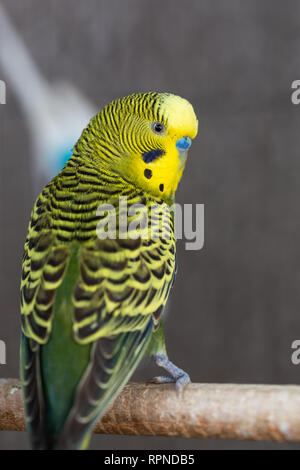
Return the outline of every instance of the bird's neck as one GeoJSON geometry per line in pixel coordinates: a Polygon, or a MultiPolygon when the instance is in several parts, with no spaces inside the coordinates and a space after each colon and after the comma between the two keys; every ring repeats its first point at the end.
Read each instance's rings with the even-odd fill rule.
{"type": "Polygon", "coordinates": [[[160,220],[165,217],[169,219],[168,206],[162,199],[158,200],[140,189],[103,169],[101,171],[78,156],[73,156],[62,171],[47,187],[48,199],[51,206],[50,212],[52,223],[52,229],[63,243],[75,240],[88,243],[96,238],[98,223],[105,214],[106,206],[113,207],[116,217],[116,230],[119,232],[120,214],[126,212],[127,221],[125,225],[128,226],[132,220],[139,217],[139,213],[134,211],[129,217],[130,208],[134,205],[145,206],[147,216],[153,214],[155,220],[160,220]]]}
{"type": "Polygon", "coordinates": [[[120,173],[111,166],[109,160],[96,158],[92,155],[83,155],[77,152],[76,151],[70,159],[66,167],[76,168],[77,177],[79,182],[85,186],[87,190],[96,192],[100,194],[101,198],[106,200],[115,199],[115,195],[126,194],[131,194],[135,197],[140,196],[158,204],[167,203],[170,207],[175,201],[174,194],[171,194],[169,198],[158,197],[148,192],[143,188],[138,186],[137,182],[126,179],[120,175],[120,173]]]}

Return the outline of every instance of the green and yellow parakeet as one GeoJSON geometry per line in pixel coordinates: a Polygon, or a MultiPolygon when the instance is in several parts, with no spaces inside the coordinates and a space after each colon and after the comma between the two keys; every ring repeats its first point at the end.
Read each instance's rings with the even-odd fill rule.
{"type": "MultiPolygon", "coordinates": [[[[169,372],[170,377],[156,377],[157,382],[175,382],[178,389],[189,381],[189,376],[167,359],[161,322],[163,313],[176,272],[174,221],[170,211],[163,210],[174,204],[174,195],[183,172],[188,149],[197,132],[198,123],[192,105],[181,97],[165,93],[150,92],[137,94],[113,101],[102,109],[84,130],[74,149],[73,155],[62,170],[44,189],[36,201],[31,216],[23,259],[21,289],[22,336],[21,341],[21,373],[27,426],[34,449],[86,449],[94,425],[121,390],[145,355],[151,355],[157,364],[169,372]],[[150,217],[138,236],[130,237],[130,229],[124,236],[120,200],[126,198],[128,209],[137,204],[144,207],[158,223],[159,229],[151,238],[150,217]],[[116,223],[99,234],[99,222],[104,219],[99,207],[115,208],[116,223]],[[112,226],[117,236],[111,236],[112,226]]],[[[133,212],[127,219],[134,222],[138,215],[133,212]]]]}

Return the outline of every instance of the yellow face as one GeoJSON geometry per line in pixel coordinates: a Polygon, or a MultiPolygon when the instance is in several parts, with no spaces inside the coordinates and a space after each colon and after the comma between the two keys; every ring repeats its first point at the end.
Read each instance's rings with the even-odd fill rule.
{"type": "Polygon", "coordinates": [[[135,114],[124,117],[122,133],[123,137],[123,144],[127,155],[118,162],[118,172],[127,180],[149,193],[167,200],[174,195],[183,172],[187,155],[188,148],[197,134],[198,122],[192,106],[187,100],[175,95],[162,95],[158,111],[150,116],[137,115],[135,114]],[[158,116],[159,120],[153,120],[158,116]]]}

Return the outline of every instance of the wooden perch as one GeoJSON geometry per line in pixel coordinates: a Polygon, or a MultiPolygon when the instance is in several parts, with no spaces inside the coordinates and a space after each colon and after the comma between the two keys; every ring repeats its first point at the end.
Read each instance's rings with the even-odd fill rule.
{"type": "MultiPolygon", "coordinates": [[[[125,388],[102,419],[95,427],[94,432],[108,434],[119,434],[153,436],[238,439],[286,441],[300,441],[300,386],[252,385],[222,384],[190,384],[184,390],[181,396],[177,395],[172,385],[159,385],[130,383],[125,388]]],[[[20,382],[13,379],[1,379],[0,384],[0,430],[24,430],[24,420],[20,382]]]]}

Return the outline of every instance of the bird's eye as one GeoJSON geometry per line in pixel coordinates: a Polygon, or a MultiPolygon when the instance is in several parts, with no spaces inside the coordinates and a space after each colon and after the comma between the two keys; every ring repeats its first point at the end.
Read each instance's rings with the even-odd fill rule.
{"type": "Polygon", "coordinates": [[[162,134],[164,133],[166,129],[164,125],[160,122],[154,122],[152,125],[152,130],[157,134],[162,134]]]}

